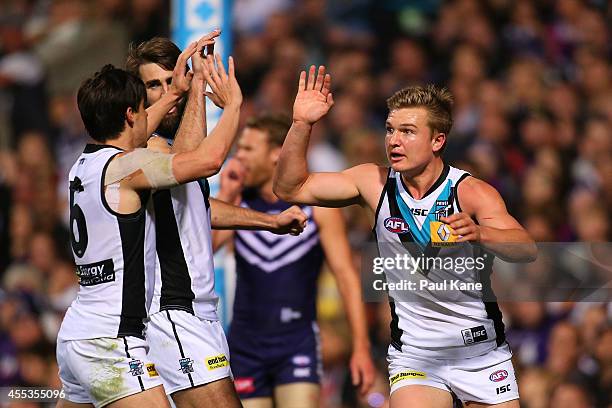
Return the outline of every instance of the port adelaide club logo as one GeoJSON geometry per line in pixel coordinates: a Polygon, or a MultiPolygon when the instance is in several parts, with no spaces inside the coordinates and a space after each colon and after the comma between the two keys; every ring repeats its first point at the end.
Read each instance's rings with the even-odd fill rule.
{"type": "Polygon", "coordinates": [[[407,222],[403,219],[398,217],[389,217],[384,220],[384,227],[392,233],[399,234],[404,234],[409,232],[409,226],[407,222]]]}

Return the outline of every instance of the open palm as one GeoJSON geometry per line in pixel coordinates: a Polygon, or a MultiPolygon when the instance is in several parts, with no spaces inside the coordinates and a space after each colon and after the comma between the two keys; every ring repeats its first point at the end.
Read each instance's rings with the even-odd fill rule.
{"type": "Polygon", "coordinates": [[[331,76],[325,73],[325,67],[320,65],[315,79],[315,65],[310,67],[308,75],[302,70],[299,81],[298,90],[294,103],[293,114],[294,121],[300,121],[309,124],[313,124],[323,117],[333,105],[333,97],[330,91],[331,85],[331,76]]]}

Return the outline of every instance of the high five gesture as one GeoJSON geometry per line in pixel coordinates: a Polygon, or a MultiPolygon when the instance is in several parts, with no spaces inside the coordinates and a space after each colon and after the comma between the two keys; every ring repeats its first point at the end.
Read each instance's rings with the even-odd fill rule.
{"type": "Polygon", "coordinates": [[[313,64],[309,70],[308,74],[304,71],[301,72],[299,80],[298,91],[295,99],[293,111],[293,121],[300,122],[310,125],[314,124],[326,114],[333,105],[333,96],[331,92],[331,76],[325,73],[325,66],[319,66],[317,73],[315,67],[313,64]]]}

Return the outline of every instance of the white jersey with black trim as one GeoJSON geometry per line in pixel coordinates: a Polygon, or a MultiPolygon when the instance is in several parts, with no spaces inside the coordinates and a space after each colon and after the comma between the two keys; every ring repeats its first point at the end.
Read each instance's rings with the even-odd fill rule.
{"type": "Polygon", "coordinates": [[[374,231],[379,257],[396,259],[401,257],[409,261],[403,265],[384,269],[386,283],[399,283],[399,290],[388,287],[392,314],[392,346],[399,351],[428,358],[464,358],[485,354],[505,341],[503,324],[497,302],[484,300],[495,299],[490,287],[490,277],[493,255],[469,243],[453,243],[454,238],[440,218],[461,211],[457,194],[457,185],[468,176],[467,172],[445,165],[443,172],[422,199],[414,199],[402,181],[400,174],[390,169],[376,212],[374,231]],[[419,265],[416,270],[410,265],[419,265]]]}
{"type": "Polygon", "coordinates": [[[142,207],[134,214],[118,214],[110,208],[104,196],[104,181],[106,169],[112,158],[123,151],[113,146],[88,144],[69,173],[70,203],[70,236],[79,284],[78,295],[67,311],[58,334],[59,340],[80,340],[107,337],[133,336],[143,338],[143,320],[146,316],[145,274],[154,272],[152,253],[155,247],[153,231],[147,226],[145,217],[147,202],[150,196],[148,191],[140,194],[142,207]]]}
{"type": "Polygon", "coordinates": [[[209,185],[205,178],[168,189],[158,190],[152,194],[152,205],[153,211],[149,211],[149,222],[154,224],[157,244],[156,253],[155,278],[154,285],[149,285],[148,290],[152,291],[152,301],[149,307],[149,314],[167,310],[183,310],[205,320],[218,321],[217,309],[218,297],[214,290],[214,271],[209,196],[210,192],[209,185]]]}

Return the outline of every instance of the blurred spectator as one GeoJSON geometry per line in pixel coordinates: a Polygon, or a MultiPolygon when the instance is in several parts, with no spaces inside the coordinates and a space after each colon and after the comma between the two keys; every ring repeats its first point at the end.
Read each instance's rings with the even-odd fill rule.
{"type": "Polygon", "coordinates": [[[553,391],[550,402],[550,407],[559,408],[593,408],[592,398],[584,387],[576,383],[560,383],[553,391]]]}
{"type": "Polygon", "coordinates": [[[521,406],[528,408],[549,408],[549,398],[554,384],[553,377],[543,369],[539,368],[529,368],[520,372],[518,383],[521,397],[521,406]]]}
{"type": "Polygon", "coordinates": [[[574,377],[579,375],[577,364],[581,346],[577,328],[568,322],[562,321],[554,326],[550,334],[547,349],[547,357],[545,365],[549,372],[559,378],[567,378],[574,377]]]}

